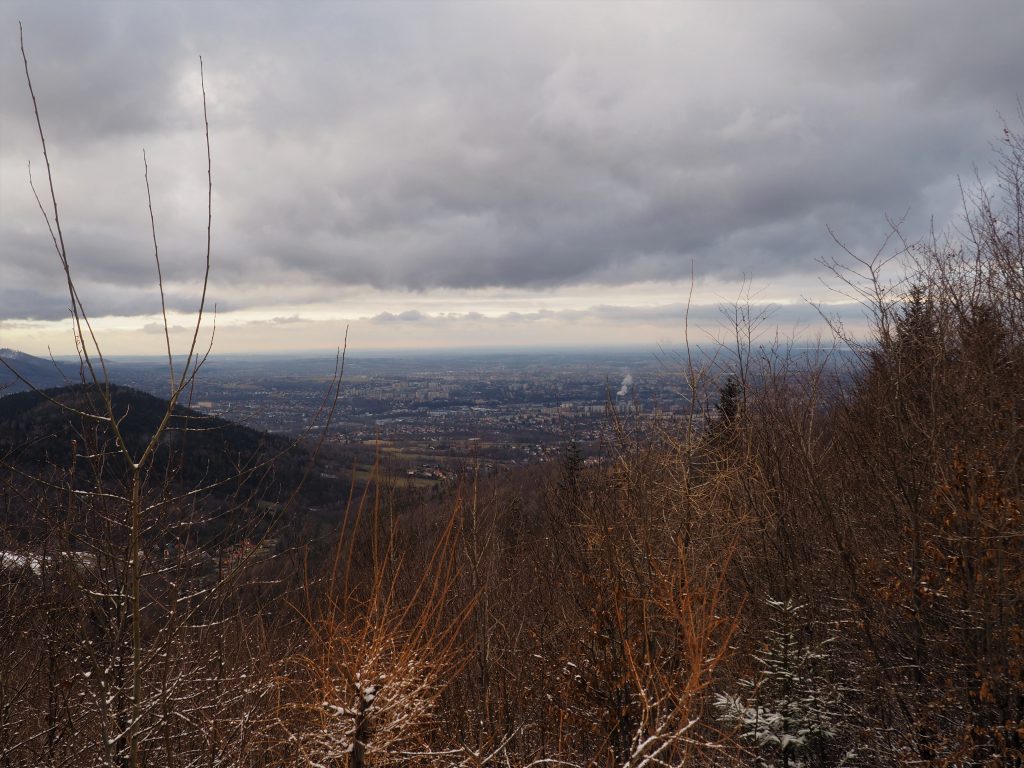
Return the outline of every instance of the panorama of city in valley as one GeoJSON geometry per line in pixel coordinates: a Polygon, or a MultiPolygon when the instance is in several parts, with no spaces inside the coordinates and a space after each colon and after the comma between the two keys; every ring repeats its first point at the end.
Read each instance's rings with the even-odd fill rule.
{"type": "Polygon", "coordinates": [[[876,2],[456,1],[5,0],[0,18],[0,768],[827,768],[1024,766],[1024,4],[1012,0],[876,2]]]}

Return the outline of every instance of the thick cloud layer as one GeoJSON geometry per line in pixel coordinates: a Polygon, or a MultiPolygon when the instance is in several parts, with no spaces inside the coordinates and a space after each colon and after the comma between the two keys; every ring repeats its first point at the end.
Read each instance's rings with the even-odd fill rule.
{"type": "MultiPolygon", "coordinates": [[[[20,18],[52,157],[68,243],[94,314],[143,315],[158,308],[142,171],[142,148],[147,151],[168,296],[173,309],[194,308],[205,243],[205,161],[198,55],[204,55],[214,161],[214,297],[222,311],[328,304],[342,290],[527,289],[548,292],[583,284],[608,288],[592,305],[605,301],[618,285],[686,278],[784,281],[809,278],[833,248],[825,229],[831,224],[853,248],[875,248],[889,215],[908,215],[910,235],[956,215],[958,176],[985,166],[1003,114],[1015,112],[1024,72],[1024,3],[908,3],[434,4],[9,2],[0,7],[0,119],[4,128],[0,150],[0,319],[57,319],[68,312],[60,274],[26,177],[29,160],[39,187],[43,169],[17,43],[20,18]]],[[[417,319],[396,306],[377,322],[417,319]]]]}

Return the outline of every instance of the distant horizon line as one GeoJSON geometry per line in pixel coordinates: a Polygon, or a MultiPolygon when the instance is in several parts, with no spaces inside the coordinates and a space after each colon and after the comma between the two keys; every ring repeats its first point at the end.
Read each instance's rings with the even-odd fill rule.
{"type": "MultiPolygon", "coordinates": [[[[495,356],[529,354],[585,353],[635,353],[669,351],[684,351],[687,345],[675,344],[644,343],[635,344],[573,345],[569,344],[551,345],[496,346],[490,345],[422,348],[372,348],[343,351],[346,358],[372,357],[381,358],[400,356],[426,357],[472,355],[491,355],[495,356]]],[[[228,358],[234,360],[314,358],[319,359],[333,359],[343,350],[324,348],[294,350],[270,351],[215,352],[208,357],[211,361],[228,358]]],[[[161,362],[167,360],[167,354],[104,354],[104,359],[113,362],[161,362]]],[[[793,350],[820,350],[832,346],[827,344],[803,344],[788,347],[793,350]]],[[[51,357],[58,362],[78,361],[80,356],[69,354],[55,355],[51,357]]],[[[689,347],[695,351],[719,346],[712,344],[694,344],[689,347]]],[[[174,354],[173,360],[184,360],[185,354],[174,354]]]]}
{"type": "MultiPolygon", "coordinates": [[[[333,358],[342,352],[348,357],[370,356],[383,357],[402,355],[423,357],[441,355],[480,354],[518,354],[576,352],[634,351],[638,352],[676,347],[656,344],[582,345],[562,344],[558,345],[506,345],[502,346],[486,345],[441,347],[410,347],[396,348],[384,347],[349,349],[314,348],[273,351],[249,351],[211,352],[209,359],[225,358],[240,359],[275,358],[333,358]]],[[[104,354],[105,359],[111,361],[167,361],[167,354],[130,354],[104,354]]],[[[63,361],[78,360],[76,354],[52,355],[55,360],[63,361]]],[[[175,360],[183,359],[185,354],[173,354],[175,360]]]]}

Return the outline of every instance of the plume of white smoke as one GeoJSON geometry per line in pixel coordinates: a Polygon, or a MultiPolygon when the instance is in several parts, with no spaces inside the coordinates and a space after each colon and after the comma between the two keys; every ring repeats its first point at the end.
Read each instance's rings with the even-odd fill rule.
{"type": "Polygon", "coordinates": [[[617,397],[623,397],[628,394],[629,388],[633,386],[633,378],[631,374],[627,373],[622,381],[619,389],[616,394],[617,397]]]}

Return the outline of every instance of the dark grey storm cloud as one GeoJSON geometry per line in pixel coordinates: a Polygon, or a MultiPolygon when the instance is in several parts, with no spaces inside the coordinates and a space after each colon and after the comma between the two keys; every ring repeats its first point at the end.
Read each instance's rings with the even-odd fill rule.
{"type": "MultiPolygon", "coordinates": [[[[197,56],[205,57],[214,160],[214,291],[223,309],[274,300],[266,286],[288,286],[307,301],[327,302],[338,287],[362,284],[382,289],[608,286],[697,276],[769,279],[810,274],[833,247],[825,229],[831,224],[853,248],[875,248],[889,216],[909,211],[908,234],[923,234],[932,215],[941,225],[956,214],[958,176],[984,169],[1003,114],[1013,115],[1024,80],[1024,4],[1019,2],[600,4],[8,2],[1,7],[0,146],[0,318],[53,318],[67,312],[54,257],[27,185],[26,163],[32,159],[38,186],[42,168],[17,43],[17,20],[23,20],[34,80],[51,147],[72,252],[102,313],[152,312],[153,261],[141,174],[142,147],[149,157],[171,306],[191,309],[204,249],[205,165],[197,56]]],[[[418,319],[395,315],[377,322],[418,319]]]]}

